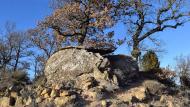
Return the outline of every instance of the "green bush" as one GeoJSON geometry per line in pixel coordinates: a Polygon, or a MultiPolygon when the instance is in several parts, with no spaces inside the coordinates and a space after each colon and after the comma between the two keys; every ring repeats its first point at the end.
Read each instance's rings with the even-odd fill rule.
{"type": "Polygon", "coordinates": [[[160,67],[160,63],[158,59],[158,57],[154,51],[150,50],[146,52],[142,58],[141,63],[141,65],[144,71],[151,71],[155,69],[158,69],[160,67]]]}

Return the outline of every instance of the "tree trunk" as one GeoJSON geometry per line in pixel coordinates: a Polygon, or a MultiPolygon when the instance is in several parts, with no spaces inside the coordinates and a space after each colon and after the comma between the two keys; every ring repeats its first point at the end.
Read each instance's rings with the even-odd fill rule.
{"type": "Polygon", "coordinates": [[[79,46],[83,46],[84,41],[84,37],[79,37],[79,41],[78,39],[79,43],[79,46]]]}
{"type": "Polygon", "coordinates": [[[131,53],[131,54],[136,60],[137,62],[141,54],[139,47],[139,41],[138,40],[134,40],[133,49],[131,53]]]}
{"type": "Polygon", "coordinates": [[[35,74],[34,75],[35,78],[37,78],[37,70],[38,62],[39,61],[35,60],[34,71],[35,74]]]}
{"type": "Polygon", "coordinates": [[[12,70],[16,71],[17,70],[18,62],[19,64],[20,52],[20,48],[19,48],[16,54],[16,59],[14,67],[14,69],[12,70]]]}
{"type": "Polygon", "coordinates": [[[14,71],[18,70],[17,69],[18,63],[18,59],[17,57],[14,67],[14,71]]]}

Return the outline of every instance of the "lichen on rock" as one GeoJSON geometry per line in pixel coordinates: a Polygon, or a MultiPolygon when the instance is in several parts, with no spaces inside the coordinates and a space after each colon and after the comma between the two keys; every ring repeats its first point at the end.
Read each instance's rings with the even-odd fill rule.
{"type": "Polygon", "coordinates": [[[101,62],[103,59],[103,57],[98,54],[95,54],[91,52],[87,52],[86,50],[73,48],[72,49],[68,49],[59,51],[52,55],[47,62],[45,70],[45,74],[47,78],[47,82],[50,83],[65,83],[69,81],[75,81],[78,76],[85,74],[92,73],[94,68],[100,66],[101,62]]]}
{"type": "Polygon", "coordinates": [[[89,52],[83,48],[71,47],[70,48],[66,48],[59,51],[52,55],[48,60],[46,64],[45,71],[45,75],[47,79],[47,83],[50,84],[54,83],[61,84],[66,84],[70,83],[70,85],[79,88],[83,88],[86,86],[79,86],[82,84],[86,84],[88,88],[93,86],[96,85],[100,85],[107,88],[113,87],[111,88],[114,89],[119,86],[119,82],[123,83],[127,77],[128,78],[131,75],[137,73],[138,69],[138,66],[136,62],[130,57],[123,55],[107,55],[103,56],[98,53],[89,52]],[[88,81],[89,78],[94,78],[94,80],[88,81]]]}

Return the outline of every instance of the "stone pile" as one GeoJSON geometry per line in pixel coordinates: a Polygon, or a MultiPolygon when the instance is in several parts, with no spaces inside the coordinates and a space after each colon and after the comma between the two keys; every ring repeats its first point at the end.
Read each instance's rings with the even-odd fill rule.
{"type": "Polygon", "coordinates": [[[68,89],[67,87],[61,86],[54,84],[50,86],[41,86],[39,85],[38,87],[28,86],[18,92],[11,91],[7,96],[0,97],[0,107],[126,107],[130,106],[141,107],[151,107],[149,106],[158,107],[187,107],[190,103],[189,98],[184,96],[185,95],[183,91],[175,92],[175,94],[171,94],[171,89],[169,93],[169,91],[166,87],[165,85],[153,80],[145,80],[141,85],[135,86],[137,85],[136,83],[130,86],[126,89],[122,89],[116,90],[113,92],[109,92],[104,89],[97,87],[92,88],[84,90],[76,89],[68,89]]]}
{"type": "MultiPolygon", "coordinates": [[[[101,55],[98,53],[94,53],[79,47],[70,47],[61,50],[52,55],[48,60],[46,64],[45,71],[45,75],[44,79],[40,79],[41,82],[37,84],[28,85],[17,90],[8,90],[14,88],[9,88],[6,92],[0,94],[0,107],[151,107],[149,106],[158,107],[187,107],[190,103],[189,98],[184,96],[185,94],[177,89],[173,89],[161,83],[156,80],[150,80],[147,78],[140,78],[143,76],[139,72],[137,62],[132,59],[131,57],[123,55],[101,55]]],[[[190,92],[186,95],[189,96],[190,92]]]]}

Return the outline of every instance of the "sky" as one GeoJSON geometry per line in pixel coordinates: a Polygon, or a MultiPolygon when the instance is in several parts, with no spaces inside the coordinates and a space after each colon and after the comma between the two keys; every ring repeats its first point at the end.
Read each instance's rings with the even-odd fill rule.
{"type": "Polygon", "coordinates": [[[26,29],[34,27],[39,20],[43,19],[46,15],[50,14],[50,10],[48,2],[48,0],[0,0],[0,29],[5,25],[3,24],[7,21],[14,22],[17,24],[17,28],[20,30],[26,30],[26,29]]]}
{"type": "MultiPolygon", "coordinates": [[[[51,14],[51,10],[49,7],[48,0],[0,0],[0,30],[3,30],[3,27],[6,21],[15,22],[18,30],[27,30],[27,29],[35,27],[35,26],[39,20],[41,20],[46,16],[50,14],[51,14]]],[[[186,55],[190,54],[190,23],[188,23],[183,26],[175,30],[171,29],[155,34],[155,36],[159,36],[159,37],[163,42],[163,46],[162,47],[165,51],[159,55],[160,57],[161,66],[163,67],[169,65],[174,65],[174,58],[177,56],[182,55],[180,54],[186,55]]],[[[126,33],[124,33],[125,29],[124,25],[119,24],[114,28],[116,32],[115,35],[119,37],[126,36],[126,33]]],[[[119,47],[118,48],[115,53],[118,54],[129,54],[129,49],[124,45],[123,45],[119,47]]]]}

